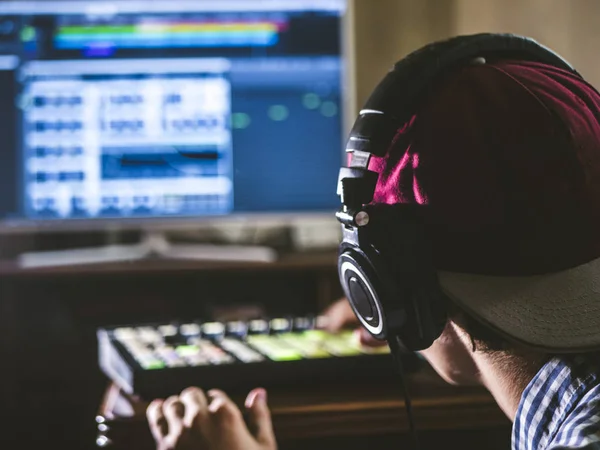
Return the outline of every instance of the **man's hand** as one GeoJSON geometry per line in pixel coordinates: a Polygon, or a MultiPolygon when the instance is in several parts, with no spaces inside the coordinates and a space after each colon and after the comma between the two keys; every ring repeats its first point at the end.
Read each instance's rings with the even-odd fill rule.
{"type": "Polygon", "coordinates": [[[155,400],[148,406],[147,413],[149,425],[157,445],[157,450],[277,450],[277,445],[273,430],[269,409],[266,402],[266,392],[262,389],[252,390],[245,401],[249,417],[249,424],[253,429],[252,434],[248,429],[241,412],[224,392],[216,390],[205,393],[197,388],[188,388],[179,395],[171,397],[166,400],[155,400]]]}
{"type": "Polygon", "coordinates": [[[348,326],[356,327],[357,336],[363,346],[378,347],[386,345],[386,342],[373,338],[365,328],[361,326],[359,321],[346,298],[342,298],[334,303],[322,313],[327,318],[326,325],[326,330],[332,332],[336,332],[348,326]]]}

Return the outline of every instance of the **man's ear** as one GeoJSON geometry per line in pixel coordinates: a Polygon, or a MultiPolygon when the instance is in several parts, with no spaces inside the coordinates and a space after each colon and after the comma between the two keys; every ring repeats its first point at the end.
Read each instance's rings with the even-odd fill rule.
{"type": "Polygon", "coordinates": [[[464,325],[465,316],[461,313],[457,313],[452,319],[449,319],[449,326],[452,326],[456,335],[463,343],[465,347],[470,348],[472,352],[477,352],[477,346],[475,341],[471,334],[467,331],[464,325]]]}
{"type": "Polygon", "coordinates": [[[441,344],[449,345],[448,344],[456,345],[460,344],[465,347],[471,348],[473,345],[473,340],[470,334],[467,332],[459,315],[454,315],[448,319],[445,327],[440,337],[441,344]]]}

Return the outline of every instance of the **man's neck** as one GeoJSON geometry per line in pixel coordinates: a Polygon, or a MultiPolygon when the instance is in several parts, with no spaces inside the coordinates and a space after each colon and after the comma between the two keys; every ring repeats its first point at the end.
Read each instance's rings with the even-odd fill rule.
{"type": "Polygon", "coordinates": [[[516,355],[499,352],[492,352],[488,353],[478,353],[473,357],[479,370],[481,383],[488,389],[500,407],[512,422],[514,421],[523,392],[529,383],[539,371],[544,364],[545,358],[541,355],[536,354],[516,355]]]}

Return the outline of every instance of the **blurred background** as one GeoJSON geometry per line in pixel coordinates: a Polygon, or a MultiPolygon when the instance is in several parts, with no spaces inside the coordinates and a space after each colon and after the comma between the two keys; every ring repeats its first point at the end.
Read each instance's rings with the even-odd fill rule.
{"type": "MultiPolygon", "coordinates": [[[[438,39],[479,32],[510,32],[530,36],[567,58],[588,81],[600,87],[600,3],[593,0],[201,0],[158,0],[0,1],[0,355],[2,359],[0,437],[9,448],[26,449],[48,445],[75,450],[101,447],[149,449],[147,429],[135,397],[121,401],[126,384],[138,395],[139,383],[128,370],[143,367],[118,340],[149,323],[144,335],[171,337],[167,324],[218,325],[195,332],[203,337],[225,336],[224,326],[232,321],[254,324],[253,334],[301,331],[317,326],[313,319],[341,295],[336,268],[336,248],[341,233],[335,220],[337,171],[344,160],[345,136],[364,100],[393,64],[411,51],[438,39]],[[100,335],[113,353],[103,359],[100,335]]],[[[346,354],[350,365],[333,357],[329,366],[314,366],[308,357],[301,372],[313,393],[300,396],[315,402],[296,410],[286,403],[294,391],[291,371],[267,368],[233,378],[233,386],[251,384],[268,372],[283,391],[281,429],[288,432],[285,448],[354,448],[377,442],[381,449],[397,447],[405,418],[394,386],[358,398],[356,385],[336,394],[340,400],[323,408],[321,377],[379,367],[380,359],[369,359],[348,340],[327,340],[328,356],[346,354]]],[[[460,431],[472,436],[493,436],[496,444],[505,444],[509,426],[488,397],[479,391],[444,391],[417,384],[416,391],[433,396],[422,404],[422,420],[442,442],[460,431]]],[[[173,369],[191,360],[180,355],[174,365],[155,359],[165,377],[148,380],[146,398],[156,392],[149,387],[184,383],[173,369]]],[[[272,344],[262,342],[263,359],[276,360],[272,344]]],[[[236,353],[231,349],[220,353],[225,361],[236,353]]],[[[372,387],[380,374],[366,373],[372,387]]],[[[186,340],[185,351],[200,351],[186,340]]]]}
{"type": "Polygon", "coordinates": [[[489,0],[456,0],[436,2],[435,0],[415,1],[375,0],[371,2],[356,0],[354,21],[357,53],[357,96],[359,103],[364,100],[393,61],[430,42],[455,35],[485,32],[503,32],[520,34],[531,37],[565,57],[591,83],[596,86],[600,83],[600,66],[594,57],[594,50],[600,41],[600,34],[598,30],[598,16],[600,5],[592,0],[569,2],[537,0],[509,0],[505,1],[489,0]]]}

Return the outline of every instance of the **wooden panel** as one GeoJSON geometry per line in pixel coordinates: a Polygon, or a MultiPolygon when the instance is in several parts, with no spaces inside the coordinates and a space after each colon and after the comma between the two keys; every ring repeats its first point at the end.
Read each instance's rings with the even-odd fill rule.
{"type": "Polygon", "coordinates": [[[356,78],[357,104],[361,106],[375,86],[391,66],[395,62],[410,52],[432,41],[456,35],[483,32],[509,32],[530,36],[553,49],[566,58],[595,86],[600,86],[600,67],[597,56],[597,49],[600,45],[600,28],[597,21],[600,16],[600,2],[593,0],[564,1],[560,0],[355,0],[356,78]]]}
{"type": "Polygon", "coordinates": [[[360,108],[376,85],[392,66],[396,62],[412,51],[432,41],[444,38],[452,34],[453,1],[423,0],[355,0],[355,21],[357,103],[360,108]]]}
{"type": "Polygon", "coordinates": [[[599,58],[600,38],[600,3],[596,0],[580,0],[573,2],[568,2],[571,7],[570,13],[567,17],[569,21],[569,28],[571,38],[569,52],[565,54],[588,81],[598,89],[600,89],[600,62],[599,58]]]}
{"type": "Polygon", "coordinates": [[[483,32],[505,32],[526,35],[538,40],[558,52],[565,55],[571,51],[571,33],[569,19],[572,8],[571,3],[557,0],[456,0],[455,20],[456,34],[467,34],[483,32]]]}
{"type": "Polygon", "coordinates": [[[566,58],[595,86],[600,86],[600,65],[597,58],[597,49],[600,44],[600,28],[597,21],[600,16],[600,3],[595,0],[580,0],[573,2],[558,0],[455,0],[455,20],[453,34],[467,34],[479,32],[509,32],[529,36],[554,50],[566,58]]]}

